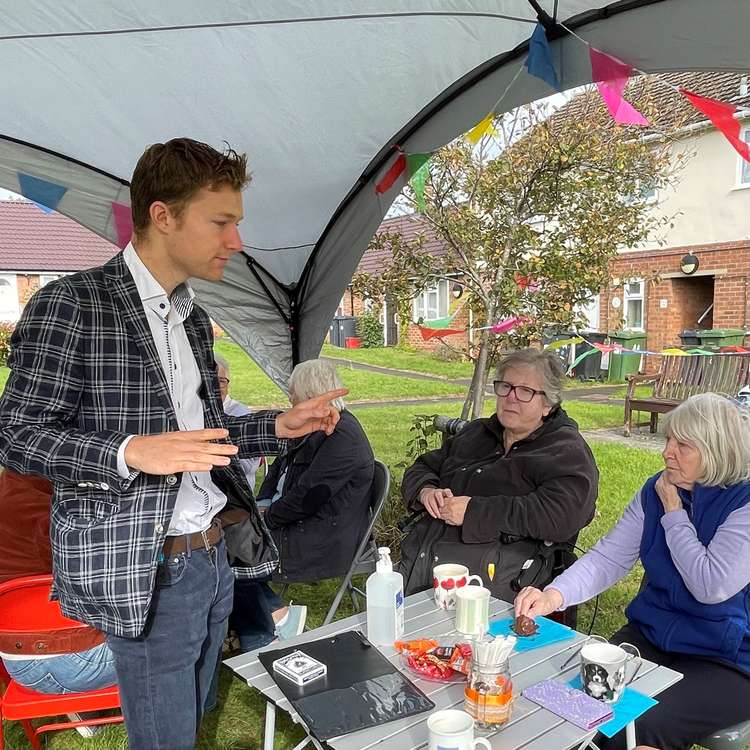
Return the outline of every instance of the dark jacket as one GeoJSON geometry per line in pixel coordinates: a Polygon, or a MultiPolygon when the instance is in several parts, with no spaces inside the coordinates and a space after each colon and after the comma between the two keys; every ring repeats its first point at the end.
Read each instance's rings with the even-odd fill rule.
{"type": "Polygon", "coordinates": [[[551,579],[553,566],[561,564],[559,559],[540,560],[528,569],[523,579],[516,579],[525,561],[545,554],[546,542],[562,543],[566,547],[575,543],[578,534],[593,518],[598,488],[598,472],[594,459],[575,422],[559,407],[551,413],[540,428],[506,452],[503,445],[503,429],[496,416],[473,421],[441,448],[422,455],[404,474],[402,492],[407,509],[414,511],[424,510],[418,495],[423,487],[450,488],[455,496],[471,496],[462,527],[451,527],[436,519],[423,518],[402,543],[401,571],[405,576],[409,593],[419,590],[432,581],[431,567],[439,562],[460,562],[482,577],[487,586],[488,566],[496,570],[491,587],[494,595],[510,600],[519,585],[543,585],[551,579]]]}
{"type": "Polygon", "coordinates": [[[374,456],[367,438],[357,419],[345,409],[334,431],[329,437],[319,430],[294,444],[290,451],[274,462],[259,492],[259,500],[271,498],[275,492],[281,472],[287,469],[282,496],[265,512],[265,521],[279,549],[280,561],[277,576],[285,581],[309,581],[345,575],[367,524],[374,470],[374,456]],[[321,502],[310,489],[322,486],[330,488],[330,498],[321,502]]]}
{"type": "Polygon", "coordinates": [[[473,421],[441,448],[424,454],[403,474],[402,493],[408,509],[419,510],[423,507],[419,501],[419,492],[424,487],[450,488],[455,496],[467,495],[471,497],[462,527],[462,540],[467,543],[496,541],[501,534],[558,542],[575,540],[579,531],[593,519],[598,488],[598,471],[593,457],[576,424],[562,409],[558,407],[537,431],[514,445],[506,455],[503,445],[503,429],[496,416],[473,421]]]}

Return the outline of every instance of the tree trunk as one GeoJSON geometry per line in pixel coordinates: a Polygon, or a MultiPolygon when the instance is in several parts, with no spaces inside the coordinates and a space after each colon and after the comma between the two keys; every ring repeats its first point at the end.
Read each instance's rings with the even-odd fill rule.
{"type": "MultiPolygon", "coordinates": [[[[471,419],[482,417],[487,378],[487,369],[490,346],[490,336],[494,335],[491,330],[485,328],[481,333],[479,350],[472,379],[472,402],[471,419]]],[[[486,308],[486,325],[493,325],[495,320],[496,306],[494,301],[489,301],[486,308]]]]}
{"type": "Polygon", "coordinates": [[[489,337],[490,331],[482,331],[482,335],[480,343],[480,347],[472,382],[473,391],[472,410],[472,420],[482,416],[486,385],[486,375],[489,345],[489,337]]]}
{"type": "Polygon", "coordinates": [[[476,369],[472,379],[472,383],[469,387],[465,400],[463,404],[461,415],[461,419],[468,420],[470,417],[470,412],[471,406],[473,402],[473,388],[474,378],[476,374],[476,369]]]}

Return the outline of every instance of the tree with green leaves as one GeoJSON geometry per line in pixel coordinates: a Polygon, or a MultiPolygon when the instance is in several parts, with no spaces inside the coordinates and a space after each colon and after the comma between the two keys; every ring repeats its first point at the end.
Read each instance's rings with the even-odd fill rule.
{"type": "MultiPolygon", "coordinates": [[[[652,210],[645,189],[662,190],[673,183],[687,154],[677,152],[673,122],[669,132],[650,132],[615,125],[593,92],[587,90],[550,117],[544,107],[535,103],[494,119],[494,127],[474,144],[465,135],[431,156],[424,191],[423,221],[444,244],[446,253],[436,257],[425,252],[422,238],[412,241],[390,235],[377,235],[370,246],[391,249],[392,263],[376,275],[360,274],[354,281],[355,291],[375,299],[386,294],[402,301],[407,321],[412,296],[440,279],[460,279],[474,315],[474,337],[465,354],[475,362],[474,373],[462,416],[474,418],[482,413],[488,371],[501,351],[540,341],[549,331],[583,326],[583,306],[610,283],[608,265],[620,248],[632,248],[654,238],[671,219],[652,210]],[[489,329],[477,330],[516,315],[526,321],[506,334],[497,335],[489,329]]],[[[638,107],[647,117],[655,113],[654,99],[646,93],[638,99],[638,107]]],[[[402,200],[415,207],[421,198],[407,187],[402,200]]]]}

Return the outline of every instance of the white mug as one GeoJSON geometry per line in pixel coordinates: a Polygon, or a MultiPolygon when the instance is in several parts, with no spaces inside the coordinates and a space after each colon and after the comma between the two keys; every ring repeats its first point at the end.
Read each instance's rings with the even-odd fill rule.
{"type": "Polygon", "coordinates": [[[449,563],[433,567],[433,586],[436,605],[440,608],[446,610],[455,609],[455,595],[457,590],[469,584],[473,581],[477,581],[481,587],[484,581],[477,575],[469,575],[469,569],[464,565],[449,563]]]}
{"type": "Polygon", "coordinates": [[[477,747],[481,746],[487,749],[491,750],[491,744],[484,738],[474,738],[474,721],[470,715],[460,710],[451,709],[434,712],[428,719],[427,724],[429,735],[429,750],[472,750],[477,747]]]}
{"type": "Polygon", "coordinates": [[[481,636],[487,632],[489,625],[489,604],[491,593],[489,589],[477,586],[466,586],[457,590],[456,595],[456,612],[455,627],[458,632],[464,635],[481,636]]]}
{"type": "Polygon", "coordinates": [[[623,643],[618,646],[610,643],[591,642],[586,644],[581,650],[581,675],[582,689],[587,695],[607,703],[613,703],[619,700],[625,687],[633,678],[635,671],[626,679],[627,664],[636,660],[640,661],[640,653],[636,647],[628,643],[623,643]]]}

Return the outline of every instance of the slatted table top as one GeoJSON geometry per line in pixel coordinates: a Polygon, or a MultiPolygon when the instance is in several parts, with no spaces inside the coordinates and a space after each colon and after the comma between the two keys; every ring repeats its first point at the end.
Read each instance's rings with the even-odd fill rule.
{"type": "MultiPolygon", "coordinates": [[[[586,637],[577,632],[575,638],[541,648],[513,654],[510,661],[515,697],[510,722],[502,729],[486,736],[495,750],[546,750],[576,748],[595,733],[583,730],[522,697],[521,691],[542,679],[572,679],[578,671],[579,659],[573,658],[565,669],[561,667],[586,637]]],[[[379,750],[415,750],[427,747],[428,735],[426,721],[430,714],[426,713],[395,721],[329,740],[326,744],[335,750],[364,750],[375,747],[379,750]]],[[[405,639],[449,635],[454,629],[454,613],[436,608],[431,591],[409,596],[405,601],[405,639]]],[[[290,703],[258,660],[257,651],[238,655],[224,662],[239,676],[296,721],[302,723],[290,703]]],[[[632,687],[646,695],[655,695],[682,679],[680,673],[644,660],[632,687]]],[[[409,676],[436,705],[436,709],[463,708],[463,683],[444,684],[420,679],[409,672],[409,676]]],[[[366,615],[361,613],[313,630],[284,642],[284,646],[298,645],[349,630],[359,630],[366,634],[366,615]]],[[[493,598],[490,610],[490,619],[513,614],[511,605],[493,598]]],[[[399,654],[391,647],[380,647],[381,652],[400,668],[399,654]]],[[[260,650],[270,650],[280,647],[275,644],[260,650]]]]}

